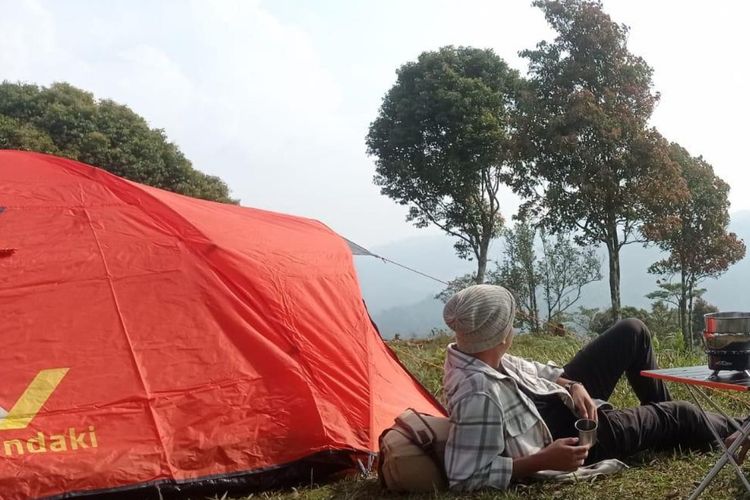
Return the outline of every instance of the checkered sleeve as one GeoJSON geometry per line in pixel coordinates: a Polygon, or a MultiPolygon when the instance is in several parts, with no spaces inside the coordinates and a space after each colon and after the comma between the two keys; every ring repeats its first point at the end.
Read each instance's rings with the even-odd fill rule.
{"type": "Polygon", "coordinates": [[[521,357],[506,354],[505,359],[518,369],[531,374],[535,375],[540,378],[548,380],[553,382],[557,382],[558,378],[562,375],[564,370],[556,365],[551,361],[545,364],[530,360],[527,360],[521,357]]]}
{"type": "Polygon", "coordinates": [[[540,378],[543,378],[556,383],[559,378],[563,374],[564,370],[550,362],[547,364],[542,364],[535,361],[531,361],[535,366],[537,373],[540,378]]]}
{"type": "Polygon", "coordinates": [[[500,455],[505,450],[504,427],[504,414],[497,401],[485,393],[473,393],[460,400],[451,413],[451,426],[445,453],[446,470],[451,489],[462,491],[470,491],[485,487],[504,489],[508,487],[512,476],[513,462],[512,458],[500,455]]]}

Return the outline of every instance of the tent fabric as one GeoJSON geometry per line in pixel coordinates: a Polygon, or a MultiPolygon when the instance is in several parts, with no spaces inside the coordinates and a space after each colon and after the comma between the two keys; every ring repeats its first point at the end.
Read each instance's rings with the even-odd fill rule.
{"type": "Polygon", "coordinates": [[[17,151],[0,151],[0,328],[4,345],[0,353],[0,490],[2,499],[73,496],[105,491],[187,491],[191,483],[220,492],[239,478],[261,472],[289,472],[288,465],[311,463],[336,469],[340,455],[376,452],[378,435],[406,407],[438,415],[445,411],[401,365],[377,333],[364,306],[347,242],[318,221],[255,209],[198,200],[127,181],[96,168],[53,156],[17,151]]]}

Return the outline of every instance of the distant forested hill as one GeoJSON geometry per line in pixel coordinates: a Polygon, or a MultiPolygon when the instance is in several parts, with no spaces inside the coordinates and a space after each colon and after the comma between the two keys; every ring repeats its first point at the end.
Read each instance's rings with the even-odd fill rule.
{"type": "MultiPolygon", "coordinates": [[[[386,338],[400,332],[405,337],[426,335],[433,328],[442,326],[442,304],[433,297],[442,289],[442,284],[374,258],[357,256],[355,260],[364,296],[371,314],[386,338]]],[[[402,240],[382,247],[370,248],[372,252],[444,280],[473,271],[473,264],[459,259],[455,256],[451,239],[440,234],[402,240]]],[[[622,282],[622,304],[646,308],[651,307],[645,295],[656,288],[656,277],[645,272],[649,265],[660,258],[660,252],[654,247],[645,248],[640,245],[628,245],[621,252],[622,282]]],[[[709,290],[705,297],[722,310],[750,310],[750,258],[745,258],[717,280],[708,280],[702,285],[709,290]]],[[[605,250],[600,249],[604,279],[585,288],[580,304],[589,307],[608,307],[609,299],[605,250]]],[[[750,210],[732,214],[731,229],[750,245],[750,210]]],[[[490,253],[493,258],[501,257],[502,247],[497,243],[490,253]]]]}

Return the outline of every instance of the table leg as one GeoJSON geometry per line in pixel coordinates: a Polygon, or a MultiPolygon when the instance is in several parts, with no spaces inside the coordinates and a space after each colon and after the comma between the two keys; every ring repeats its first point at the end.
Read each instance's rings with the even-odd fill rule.
{"type": "Polygon", "coordinates": [[[700,484],[694,491],[689,498],[689,500],[696,500],[699,496],[718,473],[726,464],[729,459],[727,455],[736,452],[744,438],[750,435],[750,422],[743,428],[742,433],[743,439],[739,439],[731,445],[725,454],[723,454],[706,476],[704,478],[700,484]]]}
{"type": "Polygon", "coordinates": [[[711,399],[703,390],[696,388],[695,390],[695,394],[692,394],[694,399],[696,394],[700,395],[703,400],[713,407],[714,410],[716,411],[729,421],[733,428],[737,431],[741,431],[741,426],[736,423],[735,419],[727,415],[718,404],[711,400],[711,399]]]}
{"type": "Polygon", "coordinates": [[[710,422],[707,415],[693,389],[687,384],[688,390],[709,425],[710,430],[724,452],[722,456],[716,463],[689,498],[689,500],[697,499],[722,468],[729,462],[733,465],[736,473],[742,482],[748,492],[750,492],[750,484],[739,466],[736,462],[733,455],[736,451],[750,434],[750,421],[740,429],[740,436],[728,449],[710,422]]]}
{"type": "MultiPolygon", "coordinates": [[[[720,446],[728,456],[728,459],[735,469],[737,474],[745,486],[747,491],[750,492],[750,484],[735,459],[733,453],[729,453],[723,439],[719,437],[713,426],[709,425],[709,427],[720,446]]],[[[704,400],[709,402],[715,408],[719,410],[722,415],[730,421],[736,430],[737,429],[741,434],[740,439],[736,440],[742,443],[747,436],[747,434],[742,434],[742,429],[739,428],[734,420],[729,417],[705,394],[699,389],[695,389],[695,393],[693,393],[693,398],[696,399],[696,403],[706,419],[708,418],[700,404],[697,400],[696,394],[701,396],[704,400]]]]}

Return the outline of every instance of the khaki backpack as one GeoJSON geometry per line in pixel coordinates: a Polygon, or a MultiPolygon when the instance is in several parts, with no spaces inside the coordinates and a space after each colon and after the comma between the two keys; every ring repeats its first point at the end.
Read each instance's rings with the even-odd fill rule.
{"type": "Polygon", "coordinates": [[[444,417],[436,417],[408,409],[396,418],[393,426],[383,431],[379,438],[379,447],[378,474],[383,487],[394,492],[429,492],[448,489],[448,485],[443,457],[450,426],[449,419],[444,417]]]}

